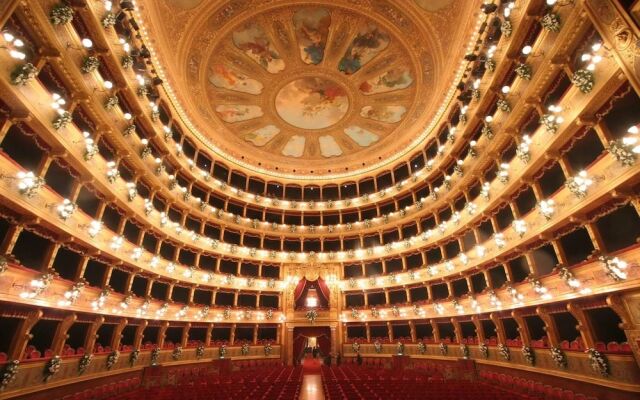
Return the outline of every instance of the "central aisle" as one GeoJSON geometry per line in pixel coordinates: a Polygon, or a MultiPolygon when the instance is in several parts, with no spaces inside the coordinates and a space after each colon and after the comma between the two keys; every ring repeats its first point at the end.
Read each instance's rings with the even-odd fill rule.
{"type": "Polygon", "coordinates": [[[304,375],[303,378],[302,387],[300,393],[300,400],[325,400],[324,393],[322,386],[322,382],[321,375],[304,375]]]}
{"type": "Polygon", "coordinates": [[[301,361],[303,369],[303,376],[302,387],[300,393],[300,400],[324,400],[325,398],[322,384],[321,369],[322,363],[319,358],[313,358],[311,354],[307,353],[301,361]]]}

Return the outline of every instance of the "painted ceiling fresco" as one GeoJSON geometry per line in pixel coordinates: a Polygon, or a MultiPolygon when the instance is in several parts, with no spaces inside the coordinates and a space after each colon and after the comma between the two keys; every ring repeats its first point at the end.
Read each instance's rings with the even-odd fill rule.
{"type": "Polygon", "coordinates": [[[217,99],[215,115],[247,142],[257,147],[266,148],[283,156],[297,158],[304,156],[330,158],[370,146],[389,134],[403,119],[413,99],[414,74],[412,65],[405,59],[384,59],[385,53],[391,50],[390,55],[399,50],[399,44],[394,45],[391,35],[374,22],[360,19],[357,29],[345,29],[345,25],[336,26],[332,9],[325,7],[300,7],[293,12],[287,26],[279,31],[261,21],[253,21],[235,28],[230,35],[231,48],[226,42],[222,46],[234,55],[225,61],[218,60],[210,66],[208,79],[217,99]],[[293,41],[290,46],[279,49],[284,39],[293,41]],[[377,60],[382,61],[374,68],[366,68],[377,60]],[[392,99],[379,96],[394,92],[392,99]],[[241,124],[254,119],[255,124],[241,124]]]}
{"type": "Polygon", "coordinates": [[[297,179],[302,175],[311,180],[325,176],[352,175],[405,157],[423,143],[442,117],[440,107],[445,103],[460,61],[463,57],[481,0],[276,0],[139,0],[142,21],[149,36],[153,38],[152,51],[162,66],[164,85],[189,133],[212,151],[212,155],[252,171],[297,179]]]}

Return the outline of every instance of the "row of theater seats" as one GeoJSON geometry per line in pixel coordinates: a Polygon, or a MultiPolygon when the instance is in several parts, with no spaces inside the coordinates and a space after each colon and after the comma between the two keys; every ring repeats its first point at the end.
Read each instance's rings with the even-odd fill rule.
{"type": "Polygon", "coordinates": [[[266,365],[252,369],[244,369],[221,376],[217,373],[210,373],[207,367],[182,368],[170,372],[163,384],[151,387],[141,387],[139,378],[130,379],[116,383],[105,384],[92,389],[65,396],[62,400],[136,400],[141,399],[164,400],[291,400],[299,398],[302,379],[302,367],[285,367],[281,365],[266,365]]]}
{"type": "Polygon", "coordinates": [[[559,400],[597,400],[597,397],[587,397],[586,395],[557,387],[553,387],[542,383],[513,376],[486,371],[481,371],[479,375],[482,381],[493,386],[496,385],[520,395],[525,395],[532,399],[559,400]]]}
{"type": "Polygon", "coordinates": [[[470,381],[448,380],[411,370],[398,371],[383,369],[364,368],[353,366],[327,367],[323,366],[321,371],[326,400],[344,399],[353,400],[360,399],[401,400],[500,400],[528,399],[528,396],[508,392],[496,387],[488,385],[479,391],[476,384],[470,381]]]}
{"type": "Polygon", "coordinates": [[[111,398],[121,398],[119,397],[135,391],[140,387],[140,378],[136,377],[117,382],[113,382],[97,386],[91,389],[87,389],[83,391],[67,395],[62,398],[62,400],[97,400],[111,398]]]}
{"type": "Polygon", "coordinates": [[[282,361],[279,359],[258,359],[254,360],[241,360],[233,362],[233,366],[244,370],[249,369],[259,368],[269,366],[273,367],[282,365],[282,361]]]}
{"type": "Polygon", "coordinates": [[[165,400],[291,400],[299,398],[302,379],[302,368],[265,366],[258,369],[236,371],[228,375],[220,376],[216,374],[210,375],[194,375],[178,377],[174,385],[169,385],[147,388],[140,388],[131,392],[106,398],[110,400],[135,400],[142,399],[165,400]]]}

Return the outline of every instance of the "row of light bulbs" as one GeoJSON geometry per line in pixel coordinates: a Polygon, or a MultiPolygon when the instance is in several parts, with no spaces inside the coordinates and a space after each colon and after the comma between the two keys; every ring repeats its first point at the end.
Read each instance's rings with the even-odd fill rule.
{"type": "MultiPolygon", "coordinates": [[[[371,307],[368,314],[363,310],[353,308],[350,312],[342,312],[341,321],[354,320],[366,321],[368,318],[375,319],[379,318],[384,319],[391,315],[397,318],[406,318],[411,315],[422,318],[427,315],[427,309],[415,304],[410,307],[404,307],[392,306],[379,309],[375,306],[371,307]]],[[[628,275],[627,271],[629,264],[618,257],[601,256],[598,260],[610,278],[617,282],[627,279],[628,275]]],[[[571,290],[581,295],[587,295],[592,293],[592,289],[584,286],[582,282],[567,268],[561,266],[558,270],[558,275],[571,290]]],[[[507,284],[505,291],[508,300],[511,304],[511,308],[524,306],[526,297],[511,285],[507,284]]],[[[545,286],[536,278],[530,278],[529,282],[534,292],[542,300],[551,300],[553,296],[550,289],[545,286]]],[[[484,311],[489,311],[493,309],[502,310],[504,306],[503,301],[493,289],[487,289],[489,307],[484,311]]],[[[483,312],[483,309],[475,295],[468,296],[470,312],[475,313],[483,312]]],[[[447,308],[442,302],[436,301],[431,304],[436,315],[442,316],[447,312],[447,308]]],[[[451,306],[456,313],[461,315],[466,313],[465,307],[460,303],[459,299],[452,299],[451,306]]]]}
{"type": "MultiPolygon", "coordinates": [[[[73,207],[67,199],[61,206],[60,212],[65,216],[69,214],[73,207]]],[[[99,221],[93,221],[90,226],[90,235],[95,236],[101,228],[99,221]]],[[[109,168],[107,173],[108,177],[113,177],[119,175],[116,171],[114,162],[108,165],[109,168]]],[[[520,234],[524,234],[526,231],[526,227],[522,226],[522,224],[516,224],[516,231],[520,234]]],[[[502,169],[499,176],[504,176],[509,172],[505,170],[509,167],[506,164],[500,167],[502,169]]],[[[59,96],[54,96],[56,106],[54,108],[64,104],[61,100],[59,96]]],[[[25,179],[23,186],[30,186],[31,184],[29,180],[25,179]]],[[[454,215],[454,220],[459,219],[459,215],[454,215]]],[[[442,227],[446,227],[446,223],[440,226],[442,227]]],[[[190,235],[196,239],[197,235],[190,235]]],[[[250,253],[251,249],[246,251],[250,253]]],[[[548,210],[548,206],[544,208],[548,210]]],[[[175,227],[178,229],[181,227],[175,227]]],[[[116,248],[120,246],[116,246],[116,248]]]]}

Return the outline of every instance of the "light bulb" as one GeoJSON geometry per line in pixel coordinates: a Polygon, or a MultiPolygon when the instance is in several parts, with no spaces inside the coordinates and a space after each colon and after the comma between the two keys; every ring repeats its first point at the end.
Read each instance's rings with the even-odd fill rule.
{"type": "Polygon", "coordinates": [[[83,46],[83,47],[87,48],[91,48],[93,45],[93,43],[91,39],[87,38],[83,38],[81,42],[83,46]]]}

